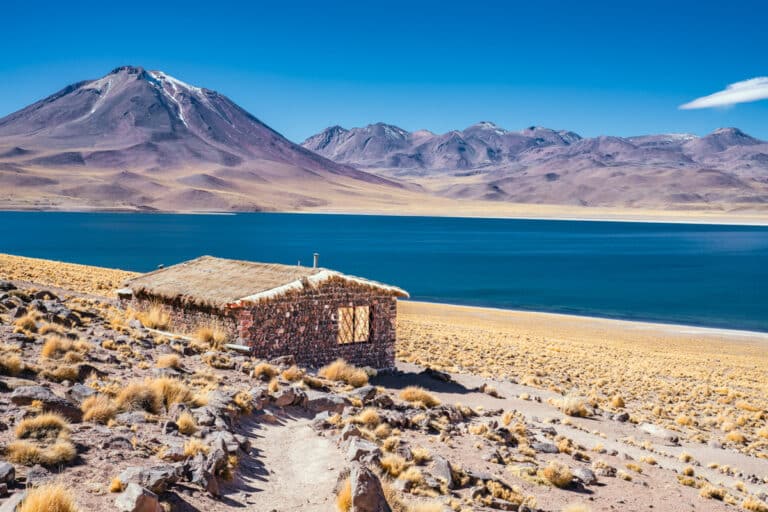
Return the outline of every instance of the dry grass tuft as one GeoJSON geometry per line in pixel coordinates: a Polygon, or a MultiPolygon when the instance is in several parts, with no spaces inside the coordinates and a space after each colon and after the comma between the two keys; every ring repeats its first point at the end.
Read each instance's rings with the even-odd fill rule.
{"type": "Polygon", "coordinates": [[[584,398],[574,395],[566,395],[560,402],[560,408],[563,413],[569,416],[576,417],[587,417],[589,414],[586,408],[584,398]]]}
{"type": "Polygon", "coordinates": [[[747,441],[746,437],[740,432],[736,430],[732,430],[726,434],[725,439],[730,442],[740,444],[745,444],[747,441]]]}
{"type": "Polygon", "coordinates": [[[157,359],[156,366],[159,368],[166,368],[181,369],[181,360],[179,355],[175,354],[162,354],[157,359]]]}
{"type": "Polygon", "coordinates": [[[81,405],[81,409],[83,413],[83,420],[103,424],[107,424],[116,415],[118,407],[108,395],[98,394],[86,398],[81,405]]]}
{"type": "Polygon", "coordinates": [[[369,377],[366,371],[349,364],[344,359],[337,359],[337,360],[323,367],[318,371],[318,375],[323,378],[334,381],[343,382],[354,387],[360,387],[367,384],[369,377]]]}
{"type": "Polygon", "coordinates": [[[364,425],[371,428],[376,427],[380,422],[380,416],[375,408],[370,407],[364,409],[359,413],[351,418],[350,421],[355,424],[364,425]]]}
{"type": "Polygon", "coordinates": [[[60,415],[52,413],[45,413],[33,417],[22,420],[15,428],[15,434],[18,439],[54,439],[69,431],[69,426],[67,420],[60,415]]]}
{"type": "Polygon", "coordinates": [[[304,376],[304,371],[300,369],[295,365],[294,365],[289,368],[283,371],[281,375],[282,378],[290,382],[295,382],[302,379],[304,376]]]}
{"type": "Polygon", "coordinates": [[[171,323],[170,315],[160,304],[153,304],[147,311],[137,312],[135,317],[146,327],[154,329],[165,330],[169,328],[171,323]]]}
{"type": "Polygon", "coordinates": [[[115,477],[110,481],[109,492],[114,493],[118,493],[123,491],[124,487],[123,482],[118,478],[120,477],[115,477]]]}
{"type": "Polygon", "coordinates": [[[273,378],[278,375],[279,371],[277,367],[265,362],[261,362],[255,366],[252,372],[253,377],[265,381],[271,380],[273,378]]]}
{"type": "Polygon", "coordinates": [[[185,383],[178,379],[170,377],[161,377],[149,381],[149,385],[159,398],[163,406],[168,410],[170,406],[176,403],[188,403],[192,401],[193,395],[190,389],[185,383]]]}
{"type": "Polygon", "coordinates": [[[565,488],[569,486],[573,479],[573,475],[569,467],[557,461],[552,461],[544,468],[538,471],[538,475],[545,480],[556,487],[561,488],[565,488]]]}
{"type": "Polygon", "coordinates": [[[79,510],[71,493],[61,484],[47,484],[30,490],[17,510],[20,512],[78,512],[79,510]]]}
{"type": "Polygon", "coordinates": [[[722,501],[725,497],[726,493],[725,489],[718,487],[712,485],[707,483],[700,490],[699,495],[704,498],[710,499],[714,499],[722,501]]]}
{"type": "Polygon", "coordinates": [[[4,345],[0,346],[0,375],[16,376],[25,368],[21,358],[12,347],[4,345]]]}
{"type": "Polygon", "coordinates": [[[408,462],[401,456],[394,454],[389,454],[382,457],[379,462],[381,469],[388,475],[394,478],[396,478],[408,468],[409,466],[408,462]]]}
{"type": "Polygon", "coordinates": [[[215,350],[221,350],[227,342],[227,332],[217,324],[200,327],[195,333],[195,338],[198,342],[207,346],[215,350]]]}
{"type": "Polygon", "coordinates": [[[116,397],[116,403],[119,409],[124,411],[135,410],[143,410],[155,414],[159,413],[163,405],[163,397],[159,395],[154,387],[150,385],[148,381],[143,382],[135,381],[128,384],[116,397]]]}
{"type": "Polygon", "coordinates": [[[400,398],[408,402],[416,404],[428,408],[434,407],[440,405],[440,400],[435,397],[423,388],[416,386],[408,386],[399,393],[400,398]]]}
{"type": "Polygon", "coordinates": [[[338,512],[348,512],[351,510],[352,502],[352,496],[351,481],[348,477],[342,485],[337,495],[336,500],[336,506],[338,512]]]}
{"type": "Polygon", "coordinates": [[[742,501],[741,506],[742,509],[752,512],[768,512],[768,504],[753,496],[748,496],[742,501]]]}
{"type": "Polygon", "coordinates": [[[180,433],[186,435],[190,435],[194,434],[197,430],[197,425],[196,421],[194,417],[190,412],[185,411],[181,413],[176,422],[180,433]]]}
{"type": "Polygon", "coordinates": [[[76,449],[72,443],[65,439],[61,439],[49,445],[35,443],[25,440],[12,441],[6,448],[6,459],[11,462],[29,466],[36,464],[47,466],[57,466],[73,461],[77,455],[76,449]]]}
{"type": "Polygon", "coordinates": [[[210,449],[202,440],[196,438],[192,438],[184,444],[184,455],[188,457],[193,457],[199,453],[207,454],[210,449]]]}

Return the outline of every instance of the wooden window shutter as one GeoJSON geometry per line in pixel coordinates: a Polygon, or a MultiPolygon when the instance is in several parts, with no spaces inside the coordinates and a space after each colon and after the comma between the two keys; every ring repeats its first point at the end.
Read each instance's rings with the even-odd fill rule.
{"type": "Polygon", "coordinates": [[[354,308],[354,341],[359,342],[368,341],[370,337],[370,306],[359,306],[354,308]]]}
{"type": "Polygon", "coordinates": [[[354,341],[354,324],[355,310],[351,307],[342,307],[338,309],[338,327],[337,342],[341,344],[350,343],[354,341]]]}

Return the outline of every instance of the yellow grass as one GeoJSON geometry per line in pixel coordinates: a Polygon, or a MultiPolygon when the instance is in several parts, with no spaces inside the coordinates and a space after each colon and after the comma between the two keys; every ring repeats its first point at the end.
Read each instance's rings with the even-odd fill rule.
{"type": "Polygon", "coordinates": [[[408,402],[420,405],[429,408],[440,405],[440,401],[426,390],[423,388],[416,386],[409,386],[400,391],[400,395],[399,393],[400,398],[408,402]]]}
{"type": "Polygon", "coordinates": [[[81,405],[81,409],[83,413],[83,421],[92,421],[96,423],[107,424],[116,415],[118,407],[108,395],[98,394],[86,398],[81,405]]]}
{"type": "Polygon", "coordinates": [[[753,496],[748,496],[742,501],[741,506],[742,509],[752,512],[768,512],[768,504],[753,496]]]}
{"type": "Polygon", "coordinates": [[[200,327],[195,333],[195,339],[202,344],[206,344],[211,348],[217,350],[221,350],[227,341],[227,335],[225,330],[217,324],[212,324],[214,325],[200,327]]]}
{"type": "Polygon", "coordinates": [[[157,359],[156,366],[159,368],[170,368],[177,369],[181,368],[181,360],[179,355],[175,354],[162,354],[157,359]]]}
{"type": "Polygon", "coordinates": [[[379,414],[375,408],[365,408],[359,413],[355,416],[351,418],[351,422],[357,424],[364,425],[371,428],[375,427],[379,424],[380,420],[379,414]]]}
{"type": "Polygon", "coordinates": [[[69,432],[69,426],[67,420],[60,415],[53,413],[45,413],[29,418],[24,419],[15,427],[15,434],[18,439],[27,439],[32,438],[36,439],[55,438],[59,436],[62,432],[69,432]]]}
{"type": "Polygon", "coordinates": [[[394,454],[389,454],[382,457],[379,462],[381,469],[388,475],[395,478],[397,477],[407,469],[409,465],[407,461],[401,456],[394,454]]]}
{"type": "Polygon", "coordinates": [[[143,410],[155,414],[159,413],[163,405],[163,397],[159,395],[154,387],[150,386],[148,382],[135,381],[127,384],[119,393],[116,398],[116,403],[119,409],[124,410],[143,410]]]}
{"type": "Polygon", "coordinates": [[[278,368],[270,364],[265,362],[261,362],[255,366],[252,372],[254,377],[266,381],[271,379],[276,376],[279,372],[278,368]]]}
{"type": "Polygon", "coordinates": [[[78,512],[79,510],[73,497],[69,490],[62,484],[47,484],[30,490],[18,509],[18,512],[78,512]]]}
{"type": "Polygon", "coordinates": [[[360,387],[368,384],[368,375],[365,371],[347,363],[342,358],[337,360],[321,368],[318,372],[319,376],[329,380],[343,382],[354,387],[360,387]]]}
{"type": "Polygon", "coordinates": [[[19,440],[9,443],[6,449],[6,457],[9,462],[30,466],[36,464],[40,464],[46,466],[57,466],[73,461],[77,455],[74,445],[69,441],[64,439],[60,439],[49,445],[40,444],[25,440],[19,440]]]}
{"type": "Polygon", "coordinates": [[[192,438],[184,444],[184,455],[188,457],[193,457],[199,453],[207,454],[209,452],[209,448],[201,439],[192,438]]]}
{"type": "Polygon", "coordinates": [[[338,512],[348,512],[351,510],[352,502],[352,496],[351,481],[348,477],[342,485],[336,498],[336,506],[338,512]]]}
{"type": "Polygon", "coordinates": [[[185,435],[190,435],[194,434],[197,430],[197,425],[193,415],[186,411],[185,411],[181,413],[176,422],[179,428],[179,432],[185,435]]]}
{"type": "Polygon", "coordinates": [[[300,380],[304,377],[304,371],[300,369],[295,365],[294,365],[289,368],[283,371],[281,375],[282,378],[290,382],[294,382],[300,380]]]}
{"type": "Polygon", "coordinates": [[[185,383],[178,379],[170,377],[161,377],[148,381],[150,388],[159,396],[162,403],[166,410],[172,405],[176,403],[187,403],[192,401],[193,396],[191,391],[185,383]]]}
{"type": "Polygon", "coordinates": [[[152,304],[147,311],[140,311],[136,313],[136,317],[140,320],[142,324],[146,327],[154,329],[165,330],[169,328],[171,320],[170,315],[160,304],[152,304]]]}
{"type": "Polygon", "coordinates": [[[6,349],[5,346],[0,346],[0,374],[4,375],[15,376],[19,374],[24,367],[21,357],[10,348],[6,349]]]}
{"type": "Polygon", "coordinates": [[[122,492],[124,488],[124,486],[119,477],[115,477],[110,481],[109,492],[116,493],[122,492]]]}
{"type": "Polygon", "coordinates": [[[561,488],[569,487],[573,479],[573,475],[569,467],[557,461],[551,461],[549,464],[538,472],[539,476],[556,487],[561,488]]]}
{"type": "MultiPolygon", "coordinates": [[[[408,301],[398,303],[397,359],[451,372],[475,372],[481,367],[487,376],[501,379],[512,378],[522,383],[543,389],[562,388],[564,379],[574,395],[595,398],[601,408],[615,407],[614,397],[620,396],[633,422],[648,422],[679,431],[681,439],[699,443],[697,436],[711,437],[711,427],[700,421],[704,410],[708,416],[726,418],[748,440],[757,439],[766,422],[756,417],[768,410],[768,371],[768,354],[764,337],[729,336],[728,332],[682,329],[675,326],[648,324],[560,315],[508,311],[421,303],[408,301]],[[684,427],[674,422],[680,416],[684,427]]],[[[768,450],[760,445],[733,443],[738,450],[767,454],[768,450]]]]}

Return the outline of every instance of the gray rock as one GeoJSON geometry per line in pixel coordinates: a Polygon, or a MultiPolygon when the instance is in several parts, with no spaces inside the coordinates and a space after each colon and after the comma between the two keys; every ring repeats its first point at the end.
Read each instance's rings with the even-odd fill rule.
{"type": "Polygon", "coordinates": [[[296,399],[296,391],[293,387],[290,386],[279,389],[273,396],[273,400],[276,406],[280,407],[284,407],[293,404],[296,399]]]}
{"type": "Polygon", "coordinates": [[[127,411],[119,414],[115,416],[115,421],[120,424],[124,425],[128,425],[141,424],[146,423],[145,413],[138,411],[127,411]]]}
{"type": "Polygon", "coordinates": [[[354,464],[351,469],[350,476],[352,496],[352,501],[351,512],[391,512],[391,508],[388,504],[384,495],[380,481],[372,471],[366,467],[360,464],[354,464]]]}
{"type": "Polygon", "coordinates": [[[92,388],[79,383],[75,383],[72,387],[67,390],[66,393],[67,397],[71,400],[78,403],[82,403],[85,399],[91,396],[96,394],[96,391],[92,388]]]}
{"type": "Polygon", "coordinates": [[[362,437],[362,434],[358,427],[352,424],[346,424],[342,430],[340,436],[340,441],[343,442],[353,437],[359,438],[362,437]]]}
{"type": "Polygon", "coordinates": [[[54,394],[50,389],[40,386],[24,386],[14,390],[10,397],[12,402],[18,406],[24,406],[29,405],[35,401],[40,401],[46,410],[60,414],[73,422],[80,422],[82,419],[82,412],[76,405],[65,399],[54,394]]]}
{"type": "Polygon", "coordinates": [[[157,495],[149,490],[142,487],[135,483],[130,483],[122,493],[115,499],[115,506],[118,511],[123,512],[163,512],[159,503],[157,495]]]}
{"type": "Polygon", "coordinates": [[[642,423],[639,428],[643,431],[650,435],[664,440],[672,444],[678,444],[679,440],[677,434],[671,431],[655,425],[648,423],[642,423]]]}
{"type": "Polygon", "coordinates": [[[36,464],[27,470],[26,477],[26,482],[27,487],[31,487],[42,484],[50,480],[52,476],[49,470],[38,464],[36,464]]]}
{"type": "Polygon", "coordinates": [[[579,466],[572,471],[573,475],[578,479],[585,485],[591,485],[598,482],[595,473],[590,469],[585,467],[579,466]]]}
{"type": "Polygon", "coordinates": [[[553,443],[543,442],[535,442],[530,445],[534,450],[538,452],[551,454],[555,454],[559,453],[559,449],[553,443]]]}
{"type": "Polygon", "coordinates": [[[381,455],[381,451],[375,443],[360,438],[352,437],[349,443],[346,452],[346,459],[351,462],[354,461],[361,461],[370,462],[381,455]]]}
{"type": "Polygon", "coordinates": [[[620,422],[624,422],[628,421],[630,417],[628,413],[627,412],[623,412],[618,414],[614,414],[612,418],[615,421],[620,422]]]}
{"type": "Polygon", "coordinates": [[[356,398],[365,404],[369,402],[376,396],[377,392],[376,388],[371,385],[367,385],[355,389],[347,394],[350,398],[356,398]]]}
{"type": "Polygon", "coordinates": [[[9,463],[0,461],[0,483],[13,484],[15,481],[15,469],[13,465],[9,463]]]}
{"type": "Polygon", "coordinates": [[[146,488],[156,493],[161,493],[166,491],[169,485],[178,481],[180,474],[176,467],[169,465],[149,467],[148,468],[135,466],[129,467],[119,474],[118,478],[123,484],[134,483],[146,488]]]}
{"type": "Polygon", "coordinates": [[[349,405],[349,401],[343,397],[334,394],[310,389],[306,391],[307,400],[306,403],[306,407],[308,410],[317,414],[323,412],[336,413],[340,414],[344,412],[345,407],[349,405]]]}
{"type": "Polygon", "coordinates": [[[436,455],[433,458],[433,462],[431,472],[434,477],[440,479],[447,485],[448,489],[454,489],[455,485],[452,468],[450,462],[442,456],[436,455]]]}
{"type": "Polygon", "coordinates": [[[0,280],[0,290],[5,291],[9,291],[17,289],[17,287],[11,282],[7,280],[0,280]]]}
{"type": "Polygon", "coordinates": [[[4,498],[8,496],[8,484],[6,483],[0,483],[0,498],[4,498]]]}
{"type": "Polygon", "coordinates": [[[225,450],[229,453],[236,453],[240,447],[240,443],[237,439],[234,434],[227,430],[223,430],[221,431],[215,431],[204,438],[206,443],[212,446],[219,447],[225,450]]]}

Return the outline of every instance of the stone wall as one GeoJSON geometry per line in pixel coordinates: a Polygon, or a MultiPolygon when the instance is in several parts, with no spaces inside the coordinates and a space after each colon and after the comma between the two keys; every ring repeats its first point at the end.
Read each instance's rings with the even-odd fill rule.
{"type": "Polygon", "coordinates": [[[376,368],[389,368],[394,366],[397,301],[395,297],[384,294],[374,289],[333,280],[315,289],[292,294],[238,310],[237,314],[239,335],[243,343],[252,346],[256,357],[269,358],[292,353],[300,365],[312,367],[318,367],[340,358],[359,366],[370,366],[376,368]],[[369,306],[371,310],[371,333],[368,341],[343,344],[337,343],[338,323],[338,307],[369,306]]]}
{"type": "Polygon", "coordinates": [[[157,304],[170,314],[173,332],[192,334],[201,326],[220,325],[228,334],[231,342],[252,346],[254,357],[267,359],[284,355],[293,355],[299,365],[316,368],[340,358],[359,366],[370,366],[376,368],[389,368],[394,366],[396,327],[397,299],[376,289],[339,280],[333,280],[313,289],[294,292],[256,304],[225,312],[177,303],[159,303],[148,297],[133,297],[128,306],[144,311],[157,304]],[[369,306],[371,310],[369,341],[344,344],[337,343],[339,307],[369,306]]]}
{"type": "Polygon", "coordinates": [[[203,308],[178,302],[177,303],[161,302],[150,297],[134,297],[131,301],[127,302],[126,306],[138,311],[147,311],[152,307],[160,307],[170,315],[171,323],[170,331],[182,334],[192,335],[201,327],[209,327],[218,326],[226,332],[229,340],[234,343],[238,337],[238,331],[235,317],[219,310],[208,308],[203,308]]]}

